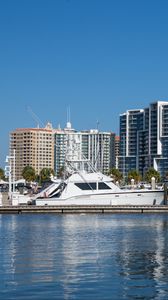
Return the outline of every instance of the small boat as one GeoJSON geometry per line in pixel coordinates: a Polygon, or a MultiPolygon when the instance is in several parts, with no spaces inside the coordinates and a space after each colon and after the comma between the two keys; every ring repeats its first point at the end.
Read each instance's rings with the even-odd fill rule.
{"type": "Polygon", "coordinates": [[[11,193],[11,197],[10,201],[12,205],[13,206],[20,205],[24,205],[31,204],[31,196],[28,194],[22,194],[18,191],[13,192],[11,193]]]}

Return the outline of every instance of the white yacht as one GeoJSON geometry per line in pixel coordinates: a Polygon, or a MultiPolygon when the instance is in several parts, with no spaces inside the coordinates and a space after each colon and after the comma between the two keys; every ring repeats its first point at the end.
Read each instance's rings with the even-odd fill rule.
{"type": "MultiPolygon", "coordinates": [[[[32,197],[29,195],[22,195],[18,192],[12,193],[12,205],[30,204],[30,203],[41,206],[44,205],[163,205],[165,201],[164,200],[164,189],[153,189],[149,188],[143,189],[125,189],[127,188],[122,189],[112,181],[112,178],[101,173],[93,170],[90,172],[83,170],[77,170],[72,168],[72,161],[71,164],[71,170],[69,167],[68,172],[73,173],[65,179],[58,179],[53,182],[47,187],[36,195],[32,197]]],[[[2,201],[0,196],[0,205],[2,205],[2,201]]]]}
{"type": "Polygon", "coordinates": [[[48,187],[48,195],[44,190],[44,193],[36,196],[36,199],[34,199],[35,204],[40,206],[43,205],[160,205],[164,204],[164,191],[155,189],[156,190],[143,189],[135,190],[133,189],[129,190],[121,189],[116,185],[112,181],[111,177],[104,175],[99,172],[93,172],[89,173],[85,171],[75,172],[66,179],[59,182],[53,183],[51,186],[51,193],[48,187]]]}
{"type": "Polygon", "coordinates": [[[43,194],[37,195],[34,201],[36,205],[164,205],[164,190],[135,189],[125,190],[121,189],[116,185],[112,181],[111,177],[104,175],[99,172],[95,172],[89,173],[84,171],[74,173],[68,178],[60,182],[61,183],[56,182],[51,185],[51,193],[48,187],[48,194],[47,196],[45,190],[43,194]]]}

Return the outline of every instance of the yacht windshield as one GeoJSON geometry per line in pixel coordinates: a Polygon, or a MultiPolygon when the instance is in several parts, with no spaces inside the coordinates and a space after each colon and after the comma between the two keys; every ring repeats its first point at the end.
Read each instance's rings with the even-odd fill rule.
{"type": "Polygon", "coordinates": [[[75,183],[76,186],[82,190],[96,190],[96,182],[87,182],[89,183],[81,182],[83,183],[79,182],[81,183],[75,183]]]}
{"type": "MultiPolygon", "coordinates": [[[[75,183],[76,186],[82,190],[94,190],[98,189],[95,187],[97,186],[96,182],[85,182],[81,183],[81,182],[79,183],[75,183]]],[[[104,182],[99,182],[98,184],[98,188],[99,190],[112,189],[104,182]]]]}

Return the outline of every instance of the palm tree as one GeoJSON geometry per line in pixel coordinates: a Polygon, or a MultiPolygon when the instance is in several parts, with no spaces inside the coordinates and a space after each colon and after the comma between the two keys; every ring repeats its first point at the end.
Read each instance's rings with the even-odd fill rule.
{"type": "Polygon", "coordinates": [[[109,173],[107,174],[113,178],[116,183],[116,181],[120,182],[121,181],[123,177],[121,172],[117,169],[115,168],[111,168],[113,169],[110,169],[109,173]]]}
{"type": "Polygon", "coordinates": [[[128,173],[128,178],[127,176],[128,182],[129,183],[131,183],[131,179],[134,179],[135,183],[136,183],[140,182],[141,178],[141,177],[140,173],[136,170],[130,170],[128,173]]]}
{"type": "Polygon", "coordinates": [[[145,174],[145,181],[150,182],[151,182],[151,178],[154,177],[155,177],[157,183],[158,182],[160,181],[160,173],[153,168],[150,168],[145,174]]]}
{"type": "Polygon", "coordinates": [[[61,167],[60,168],[58,174],[58,178],[63,178],[64,173],[65,169],[65,167],[63,166],[61,167]]]}
{"type": "Polygon", "coordinates": [[[36,176],[34,168],[30,166],[26,166],[23,170],[22,173],[23,178],[27,181],[30,182],[35,180],[36,176]]]}
{"type": "Polygon", "coordinates": [[[55,175],[55,173],[53,169],[51,168],[43,168],[40,172],[40,176],[41,182],[42,182],[46,181],[50,179],[51,175],[55,175]]]}
{"type": "Polygon", "coordinates": [[[0,170],[0,179],[4,180],[5,178],[5,174],[3,169],[1,167],[0,170]]]}

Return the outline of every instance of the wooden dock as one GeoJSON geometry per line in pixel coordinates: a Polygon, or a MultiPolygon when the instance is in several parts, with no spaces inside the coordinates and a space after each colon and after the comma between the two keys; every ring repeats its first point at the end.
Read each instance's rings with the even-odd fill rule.
{"type": "Polygon", "coordinates": [[[112,213],[110,214],[119,213],[168,213],[168,205],[158,206],[102,206],[104,205],[96,206],[39,206],[29,205],[26,205],[22,206],[1,206],[0,209],[0,214],[29,214],[27,213],[35,214],[39,213],[43,214],[47,213],[64,214],[77,214],[104,213],[112,213]]]}

